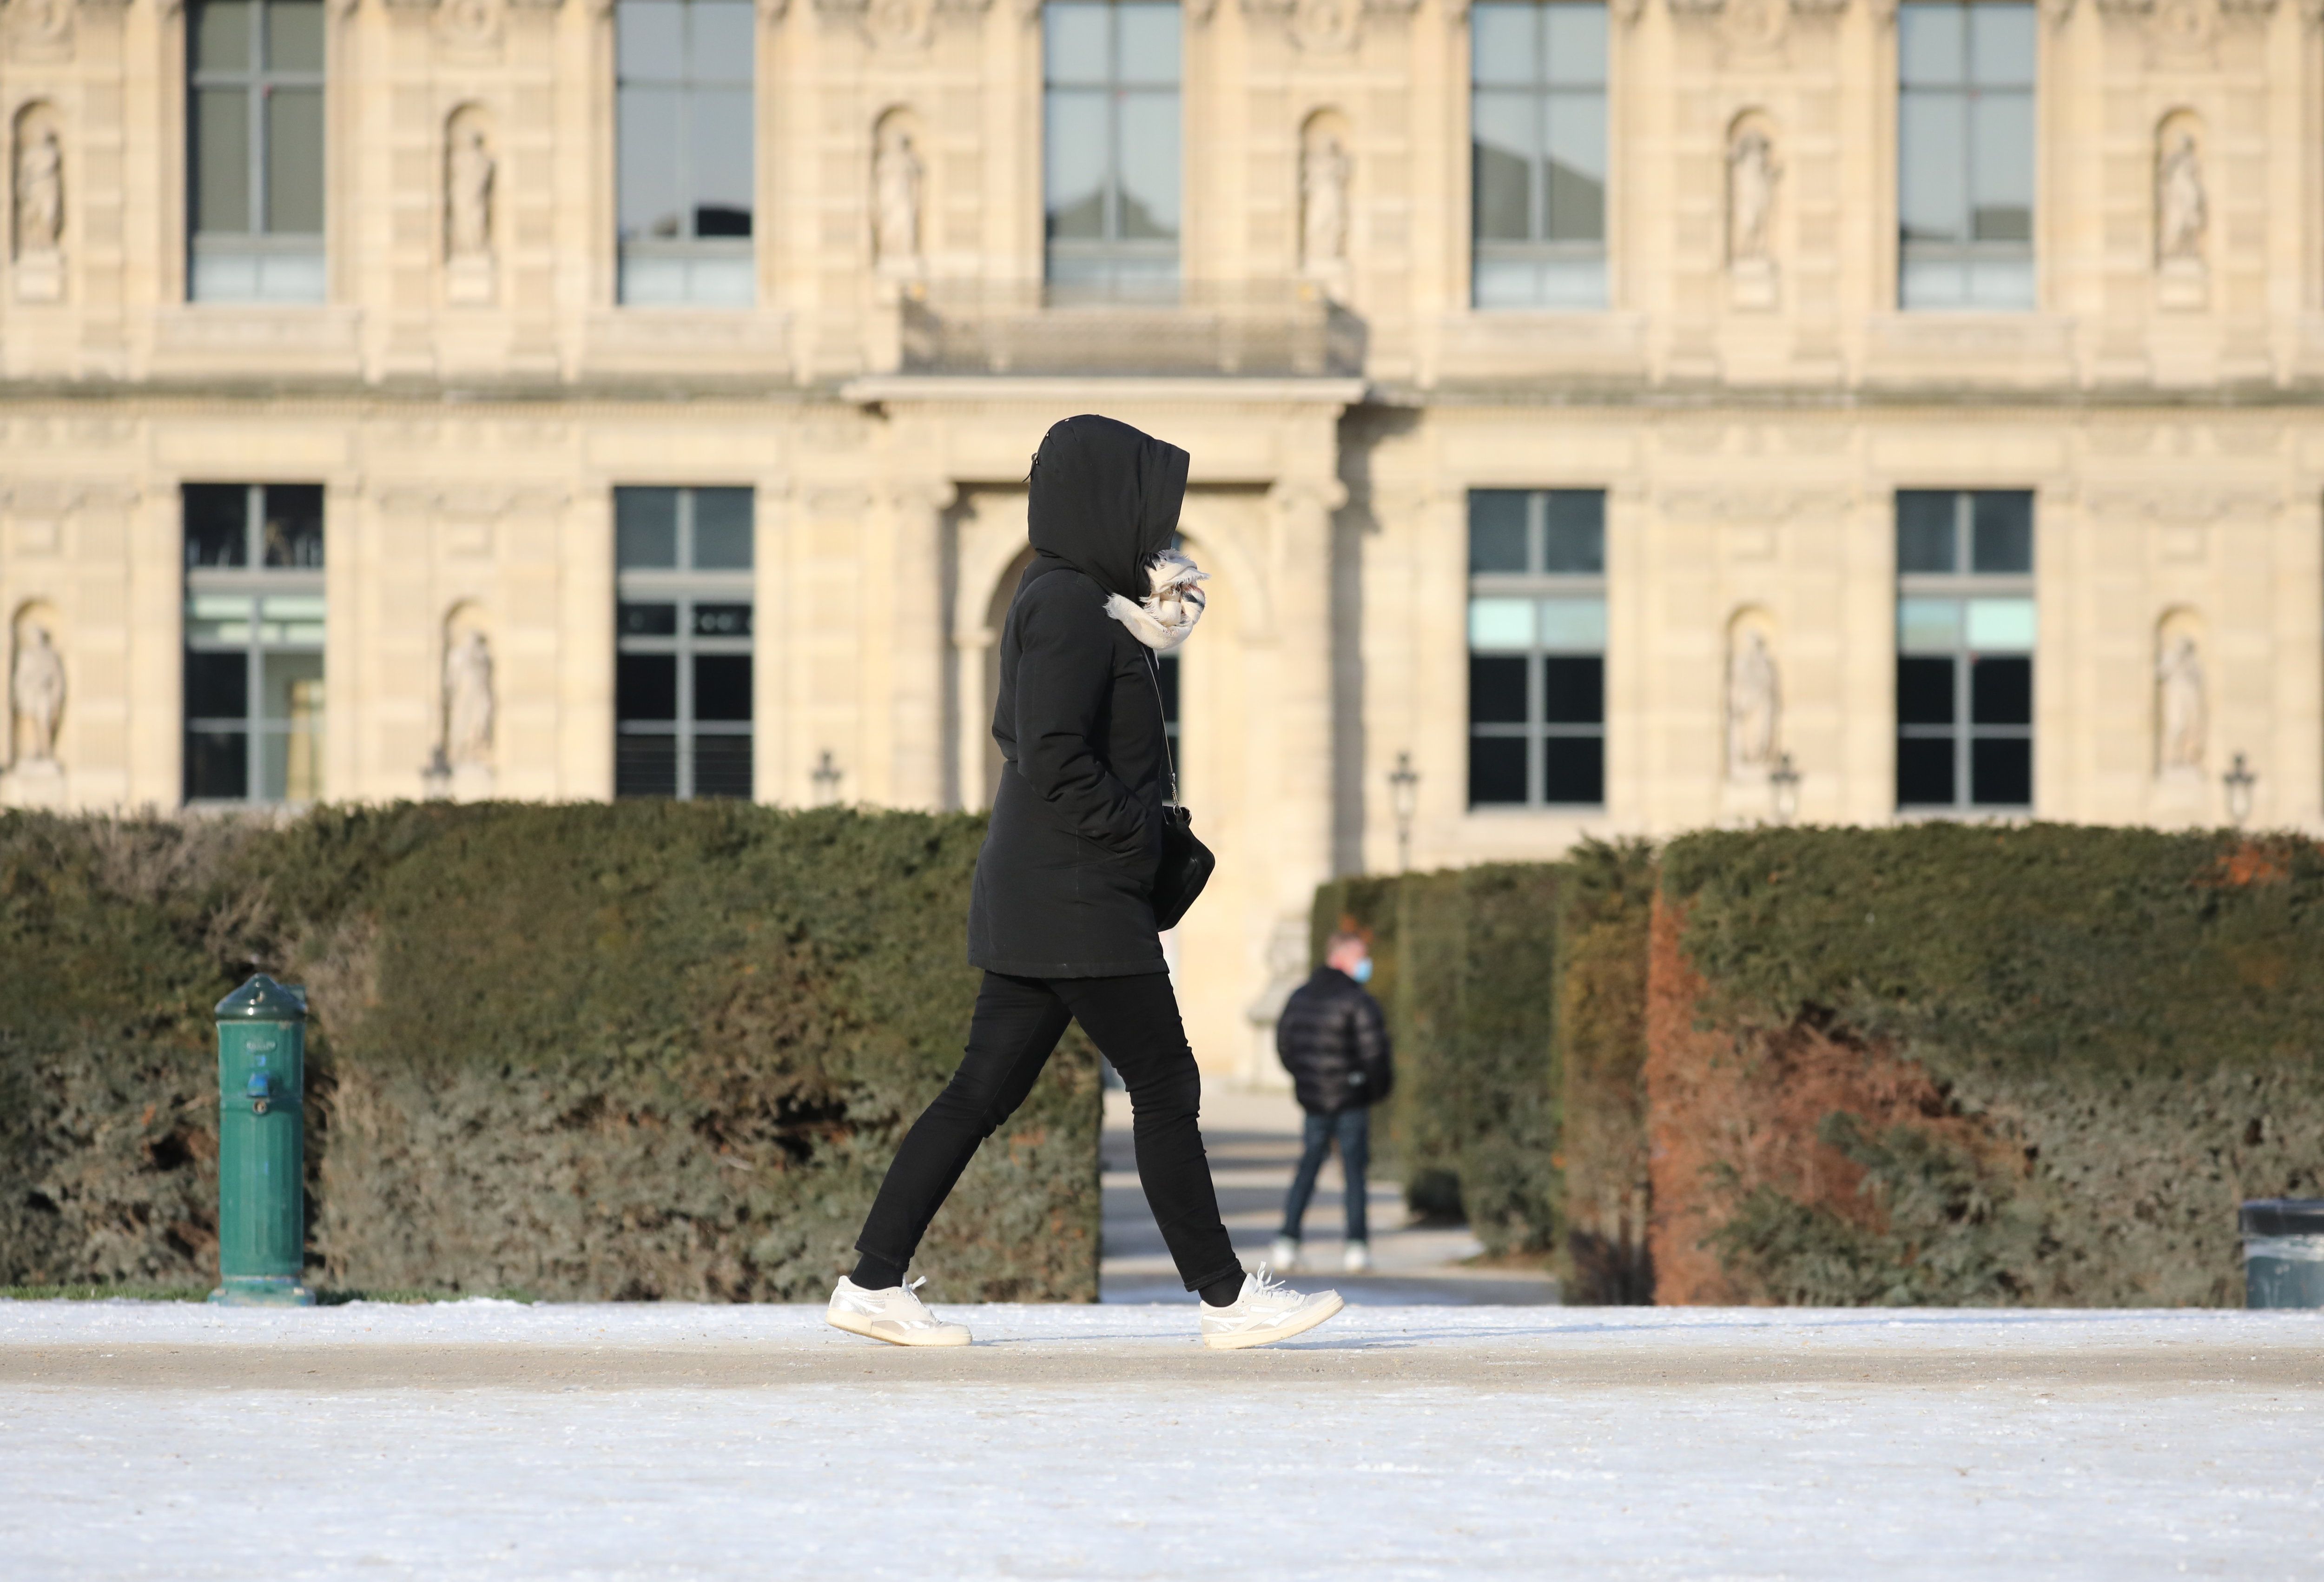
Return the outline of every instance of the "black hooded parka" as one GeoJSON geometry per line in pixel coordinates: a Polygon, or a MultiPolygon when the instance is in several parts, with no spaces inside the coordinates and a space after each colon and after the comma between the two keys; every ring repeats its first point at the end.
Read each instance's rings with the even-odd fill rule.
{"type": "Polygon", "coordinates": [[[1028,532],[1037,557],[1019,582],[1004,623],[992,735],[1004,755],[989,830],[974,874],[968,925],[970,964],[1001,974],[1045,978],[1129,976],[1165,971],[1150,897],[1160,857],[1167,745],[1150,652],[1103,607],[1111,593],[1137,601],[1147,593],[1144,561],[1173,542],[1191,459],[1185,452],[1112,419],[1084,414],[1056,423],[1042,439],[1029,483],[1028,532]]]}

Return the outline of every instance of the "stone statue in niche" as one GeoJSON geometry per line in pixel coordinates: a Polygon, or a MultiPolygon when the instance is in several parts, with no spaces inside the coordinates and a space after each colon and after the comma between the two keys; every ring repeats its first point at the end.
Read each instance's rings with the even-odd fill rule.
{"type": "Polygon", "coordinates": [[[445,727],[445,756],[453,766],[487,763],[490,755],[494,712],[493,663],[488,643],[483,632],[469,629],[448,645],[444,663],[445,727]]]}
{"type": "Polygon", "coordinates": [[[1776,297],[1776,270],[1773,256],[1771,231],[1776,173],[1769,135],[1757,125],[1746,125],[1736,136],[1729,151],[1727,178],[1729,209],[1729,279],[1731,301],[1738,308],[1765,309],[1775,307],[1776,297]]]}
{"type": "Polygon", "coordinates": [[[1327,130],[1310,141],[1302,154],[1302,262],[1311,273],[1327,272],[1342,264],[1347,256],[1349,232],[1349,185],[1352,164],[1337,134],[1327,130]]]}
{"type": "Polygon", "coordinates": [[[54,766],[57,732],[66,695],[66,678],[63,665],[45,626],[32,623],[21,632],[14,657],[10,694],[15,738],[24,744],[19,765],[54,766]]]}
{"type": "Polygon", "coordinates": [[[62,295],[61,241],[63,227],[62,154],[54,129],[42,125],[24,136],[18,152],[14,174],[15,286],[17,298],[29,301],[53,301],[62,295]]]}
{"type": "Polygon", "coordinates": [[[924,170],[908,128],[895,125],[881,136],[874,158],[875,245],[878,261],[884,270],[906,270],[916,264],[921,251],[920,217],[924,170]]]}
{"type": "Polygon", "coordinates": [[[455,133],[447,161],[447,227],[448,256],[455,258],[488,254],[492,245],[492,201],[497,166],[482,129],[470,125],[455,133]]]}
{"type": "Polygon", "coordinates": [[[1774,763],[1779,712],[1779,689],[1776,668],[1764,634],[1754,628],[1739,634],[1731,652],[1728,677],[1728,772],[1730,779],[1741,780],[1764,776],[1774,763]]]}
{"type": "Polygon", "coordinates": [[[42,127],[26,140],[19,153],[16,176],[16,239],[20,254],[52,252],[59,246],[62,229],[61,150],[54,130],[42,127]]]}
{"type": "Polygon", "coordinates": [[[2193,637],[2182,634],[2168,640],[2157,666],[2158,766],[2163,772],[2200,773],[2204,763],[2207,733],[2206,681],[2200,651],[2193,637]]]}
{"type": "Polygon", "coordinates": [[[2200,153],[2193,134],[2182,128],[2170,136],[2159,163],[2157,178],[2158,257],[2165,263],[2181,258],[2200,263],[2208,219],[2207,198],[2201,171],[2200,153]]]}
{"type": "Polygon", "coordinates": [[[1765,133],[1756,127],[1746,127],[1736,139],[1729,155],[1730,260],[1764,259],[1769,253],[1767,231],[1772,208],[1775,176],[1770,142],[1765,133]]]}

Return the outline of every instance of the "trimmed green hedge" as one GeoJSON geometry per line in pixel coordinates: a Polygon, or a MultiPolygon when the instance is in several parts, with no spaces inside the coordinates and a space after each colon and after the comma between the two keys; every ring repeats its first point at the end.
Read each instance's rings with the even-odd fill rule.
{"type": "MultiPolygon", "coordinates": [[[[310,990],[310,1262],[331,1286],[523,1291],[541,1298],[810,1299],[853,1260],[849,1245],[897,1140],[956,1063],[977,977],[963,962],[961,931],[981,820],[904,814],[787,813],[735,803],[326,809],[292,823],[0,818],[0,1283],[185,1283],[215,1274],[215,1072],[208,1006],[250,971],[265,969],[310,990]]],[[[1094,1052],[1071,1038],[1018,1118],[984,1149],[931,1231],[921,1265],[953,1300],[1094,1300],[1098,1248],[1098,1082],[1094,1052]]]]}
{"type": "Polygon", "coordinates": [[[1653,1270],[1648,1247],[1650,1189],[1644,1074],[1649,923],[1657,876],[1653,849],[1639,840],[1612,846],[1591,840],[1574,850],[1560,890],[1555,1058],[1562,1082],[1562,1132],[1557,1156],[1563,1190],[1563,1299],[1569,1305],[1640,1304],[1653,1300],[1653,1270]]]}
{"type": "Polygon", "coordinates": [[[2324,1195],[2324,856],[2307,839],[2044,826],[2003,828],[1933,823],[1881,830],[1777,830],[1690,835],[1666,848],[1662,882],[1692,1003],[1663,1020],[1674,1068],[1657,1042],[1656,1083],[1723,1082],[1744,1119],[1720,1128],[1692,1121],[1696,1162],[1655,1186],[1657,1215],[1692,1215],[1725,1281],[1692,1282],[1717,1299],[1835,1304],[2238,1305],[2242,1299],[2236,1207],[2243,1198],[2324,1195]]]}
{"type": "Polygon", "coordinates": [[[1408,1201],[1425,1217],[1465,1219],[1492,1254],[1536,1252],[1554,1246],[1559,1186],[1554,1156],[1557,1118],[1557,1088],[1552,1044],[1555,965],[1554,917],[1560,872],[1540,865],[1497,865],[1439,874],[1337,881],[1319,890],[1312,919],[1318,959],[1323,937],[1344,919],[1371,934],[1376,967],[1372,988],[1386,1008],[1397,1060],[1397,1087],[1388,1106],[1384,1155],[1405,1174],[1408,1201]]]}

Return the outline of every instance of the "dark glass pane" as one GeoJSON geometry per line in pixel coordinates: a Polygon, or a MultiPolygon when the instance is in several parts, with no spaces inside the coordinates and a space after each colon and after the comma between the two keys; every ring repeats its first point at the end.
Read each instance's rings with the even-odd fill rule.
{"type": "Polygon", "coordinates": [[[186,485],[182,493],[182,504],[186,565],[190,568],[228,568],[246,565],[248,490],[242,485],[186,485]]]}
{"type": "Polygon", "coordinates": [[[1174,92],[1148,92],[1119,96],[1116,124],[1119,135],[1117,164],[1120,188],[1120,236],[1138,240],[1175,240],[1179,234],[1181,129],[1178,96],[1174,92]]]}
{"type": "Polygon", "coordinates": [[[1897,752],[1897,800],[1900,807],[1955,805],[1954,763],[1955,740],[1950,736],[1899,738],[1897,752]]]}
{"type": "Polygon", "coordinates": [[[1527,569],[1527,494],[1519,490],[1472,490],[1469,495],[1470,569],[1472,573],[1524,572],[1527,569]]]}
{"type": "Polygon", "coordinates": [[[1604,720],[1603,660],[1598,657],[1556,655],[1541,658],[1544,680],[1544,722],[1553,724],[1596,724],[1604,720]]]}
{"type": "Polygon", "coordinates": [[[1949,491],[1901,490],[1895,495],[1898,572],[1947,574],[1958,570],[1955,524],[1956,495],[1949,491]]]}
{"type": "Polygon", "coordinates": [[[184,793],[187,800],[246,800],[248,793],[248,757],[246,735],[240,732],[215,731],[189,731],[186,737],[184,793]]]}
{"type": "Polygon", "coordinates": [[[675,604],[625,603],[618,606],[617,629],[624,636],[674,636],[677,631],[678,611],[675,604]]]}
{"type": "Polygon", "coordinates": [[[1544,802],[1553,804],[1600,804],[1603,800],[1603,741],[1600,736],[1548,737],[1544,743],[1544,802]]]}
{"type": "MultiPolygon", "coordinates": [[[[1047,235],[1053,239],[1097,240],[1106,236],[1105,197],[1111,159],[1108,107],[1105,95],[1087,90],[1051,88],[1045,99],[1044,174],[1047,235]]],[[[1044,7],[1048,15],[1056,15],[1056,5],[1044,7]]]]}
{"type": "Polygon", "coordinates": [[[751,210],[726,205],[704,203],[694,208],[694,236],[705,238],[749,238],[752,234],[752,217],[751,210]]]}
{"type": "Polygon", "coordinates": [[[694,740],[693,794],[699,798],[727,798],[747,800],[752,796],[752,738],[747,735],[697,735],[694,740]]]}
{"type": "Polygon", "coordinates": [[[2023,807],[2032,805],[2032,742],[2023,737],[1980,738],[1971,741],[1970,799],[1974,805],[2023,807]]]}
{"type": "Polygon", "coordinates": [[[675,488],[624,487],[615,489],[617,564],[622,569],[671,569],[677,566],[677,516],[678,491],[675,488]]]}
{"type": "Polygon", "coordinates": [[[752,717],[752,659],[747,655],[696,655],[693,660],[695,682],[694,716],[697,720],[749,722],[752,717]]]}
{"type": "Polygon", "coordinates": [[[245,718],[248,714],[248,660],[242,652],[188,652],[185,656],[185,716],[189,719],[224,720],[245,718]]]}
{"type": "Polygon", "coordinates": [[[1161,697],[1161,707],[1166,724],[1174,727],[1180,718],[1180,676],[1179,655],[1169,654],[1159,656],[1157,671],[1157,680],[1161,697]]]}
{"type": "Polygon", "coordinates": [[[262,492],[263,563],[270,567],[320,569],[324,564],[323,488],[318,485],[268,486],[262,492]]]}
{"type": "Polygon", "coordinates": [[[242,88],[205,88],[196,90],[192,128],[192,201],[194,229],[198,234],[246,234],[251,228],[250,135],[251,92],[242,88]]]}
{"type": "Polygon", "coordinates": [[[324,35],[323,9],[320,0],[270,0],[266,7],[267,65],[277,71],[321,72],[324,69],[324,35]]]}
{"type": "Polygon", "coordinates": [[[1470,719],[1472,724],[1525,724],[1527,718],[1526,692],[1526,668],[1530,661],[1522,656],[1471,656],[1470,660],[1470,719]]]}
{"type": "Polygon", "coordinates": [[[1469,799],[1471,805],[1520,804],[1526,802],[1526,740],[1521,736],[1471,736],[1470,745],[1469,799]]]}
{"type": "Polygon", "coordinates": [[[694,491],[694,567],[700,569],[748,569],[752,567],[753,496],[749,488],[700,488],[694,491]]]}
{"type": "Polygon", "coordinates": [[[281,235],[319,236],[323,228],[324,196],[324,118],[322,89],[316,88],[276,88],[265,98],[266,232],[281,235]]]}
{"type": "Polygon", "coordinates": [[[192,34],[192,56],[197,71],[217,70],[246,73],[255,64],[251,41],[253,9],[250,0],[200,0],[189,8],[189,30],[192,34]]]}
{"type": "Polygon", "coordinates": [[[753,606],[747,603],[724,603],[720,604],[697,604],[693,610],[693,630],[696,635],[710,637],[748,637],[752,634],[753,606]]]}
{"type": "Polygon", "coordinates": [[[1532,95],[1479,92],[1472,100],[1472,221],[1475,236],[1481,241],[1523,241],[1534,238],[1535,211],[1534,190],[1535,150],[1538,141],[1538,110],[1532,95]]]}
{"type": "Polygon", "coordinates": [[[1605,236],[1605,103],[1599,95],[1560,95],[1549,102],[1551,156],[1546,161],[1546,238],[1553,241],[1600,242],[1605,236]]]}
{"type": "Polygon", "coordinates": [[[1949,725],[1955,722],[1955,661],[1949,657],[1900,657],[1897,662],[1896,719],[1900,725],[1949,725]]]}
{"type": "Polygon", "coordinates": [[[672,654],[617,654],[617,717],[623,721],[671,721],[677,718],[677,657],[672,654]]]}
{"type": "Polygon", "coordinates": [[[1550,492],[1546,498],[1546,526],[1544,570],[1550,573],[1601,574],[1604,569],[1604,495],[1596,490],[1562,490],[1550,492]]]}
{"type": "Polygon", "coordinates": [[[1975,725],[2032,725],[2032,660],[2023,657],[1990,657],[1972,660],[1970,672],[1970,720],[1975,725]]]}
{"type": "Polygon", "coordinates": [[[2029,491],[1982,492],[1972,496],[1972,569],[1978,573],[2031,573],[2033,569],[2033,496],[2029,491]]]}
{"type": "Polygon", "coordinates": [[[626,735],[616,736],[615,793],[617,797],[674,797],[677,792],[677,744],[674,736],[626,735]]]}

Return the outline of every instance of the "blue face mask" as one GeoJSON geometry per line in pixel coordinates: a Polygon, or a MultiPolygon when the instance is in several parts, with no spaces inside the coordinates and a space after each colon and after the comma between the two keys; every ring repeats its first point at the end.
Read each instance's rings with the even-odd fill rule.
{"type": "Polygon", "coordinates": [[[1359,985],[1370,983],[1373,974],[1373,961],[1368,957],[1357,963],[1350,975],[1359,985]]]}

